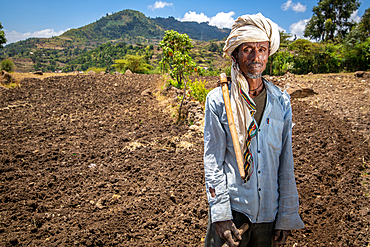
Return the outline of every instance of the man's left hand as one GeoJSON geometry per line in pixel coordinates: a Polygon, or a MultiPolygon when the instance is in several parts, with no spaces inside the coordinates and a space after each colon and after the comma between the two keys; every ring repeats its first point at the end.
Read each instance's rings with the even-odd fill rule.
{"type": "Polygon", "coordinates": [[[282,230],[276,229],[274,232],[273,237],[275,246],[276,245],[281,245],[285,244],[285,242],[287,238],[291,233],[291,231],[289,230],[282,230]]]}

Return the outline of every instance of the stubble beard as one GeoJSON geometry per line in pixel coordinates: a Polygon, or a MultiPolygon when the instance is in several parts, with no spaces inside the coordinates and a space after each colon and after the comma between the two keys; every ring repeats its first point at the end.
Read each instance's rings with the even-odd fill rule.
{"type": "Polygon", "coordinates": [[[255,73],[253,74],[249,72],[246,73],[248,74],[246,74],[248,78],[253,79],[257,79],[261,77],[262,75],[262,73],[255,73]]]}
{"type": "MultiPolygon", "coordinates": [[[[255,73],[252,73],[249,71],[248,70],[246,76],[251,79],[259,79],[262,75],[263,71],[260,73],[259,73],[256,71],[253,72],[255,73]]],[[[248,66],[253,67],[253,65],[259,65],[259,67],[263,67],[263,64],[261,62],[255,61],[247,65],[248,68],[248,66]]],[[[253,68],[252,71],[254,70],[253,68]]]]}

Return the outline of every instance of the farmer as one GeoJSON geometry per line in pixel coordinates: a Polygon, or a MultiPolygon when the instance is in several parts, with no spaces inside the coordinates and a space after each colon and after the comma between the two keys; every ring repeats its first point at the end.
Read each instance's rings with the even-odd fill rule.
{"type": "Polygon", "coordinates": [[[232,139],[229,128],[221,87],[216,88],[208,94],[205,107],[204,154],[205,180],[210,211],[205,246],[220,246],[226,241],[231,246],[271,246],[284,244],[291,229],[303,229],[304,225],[298,213],[299,201],[295,180],[292,147],[292,113],[289,95],[261,76],[266,67],[268,57],[277,51],[280,39],[277,25],[260,14],[240,16],[234,23],[230,34],[226,41],[223,51],[232,59],[231,76],[231,82],[229,86],[232,113],[243,157],[245,172],[245,177],[241,178],[238,168],[232,139]],[[244,223],[249,223],[249,228],[241,237],[237,229],[244,223]],[[238,240],[233,240],[234,235],[238,240]]]}

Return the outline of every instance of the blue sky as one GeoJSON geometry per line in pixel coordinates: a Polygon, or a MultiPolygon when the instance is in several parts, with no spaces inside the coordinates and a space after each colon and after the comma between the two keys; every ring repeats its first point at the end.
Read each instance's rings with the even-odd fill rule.
{"type": "MultiPolygon", "coordinates": [[[[1,11],[0,18],[8,43],[14,42],[32,37],[46,37],[57,36],[72,28],[78,28],[91,23],[99,19],[107,14],[111,14],[126,9],[131,9],[139,11],[152,18],[159,17],[167,17],[172,16],[181,21],[195,21],[202,22],[207,21],[214,26],[231,28],[232,23],[238,16],[246,14],[254,14],[260,12],[265,16],[276,22],[281,29],[289,33],[302,37],[305,24],[312,16],[312,10],[313,6],[317,5],[318,0],[265,0],[253,1],[229,0],[225,1],[215,0],[211,1],[179,0],[166,0],[162,1],[148,0],[72,0],[55,1],[53,0],[0,0],[1,11]]],[[[365,10],[370,7],[370,0],[360,0],[361,5],[357,12],[353,14],[353,19],[358,20],[363,14],[365,10]]]]}

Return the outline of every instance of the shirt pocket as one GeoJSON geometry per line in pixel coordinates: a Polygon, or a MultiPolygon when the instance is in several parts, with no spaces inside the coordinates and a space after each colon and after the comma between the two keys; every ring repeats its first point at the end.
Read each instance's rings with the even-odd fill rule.
{"type": "Polygon", "coordinates": [[[229,126],[227,116],[228,115],[224,112],[220,117],[219,120],[223,128],[227,134],[230,134],[229,126]]]}
{"type": "Polygon", "coordinates": [[[226,112],[222,112],[222,113],[219,119],[222,125],[228,125],[228,121],[226,112]]]}
{"type": "Polygon", "coordinates": [[[284,123],[283,121],[271,118],[268,119],[269,122],[268,127],[267,144],[274,150],[280,150],[282,146],[282,140],[284,123]]]}

